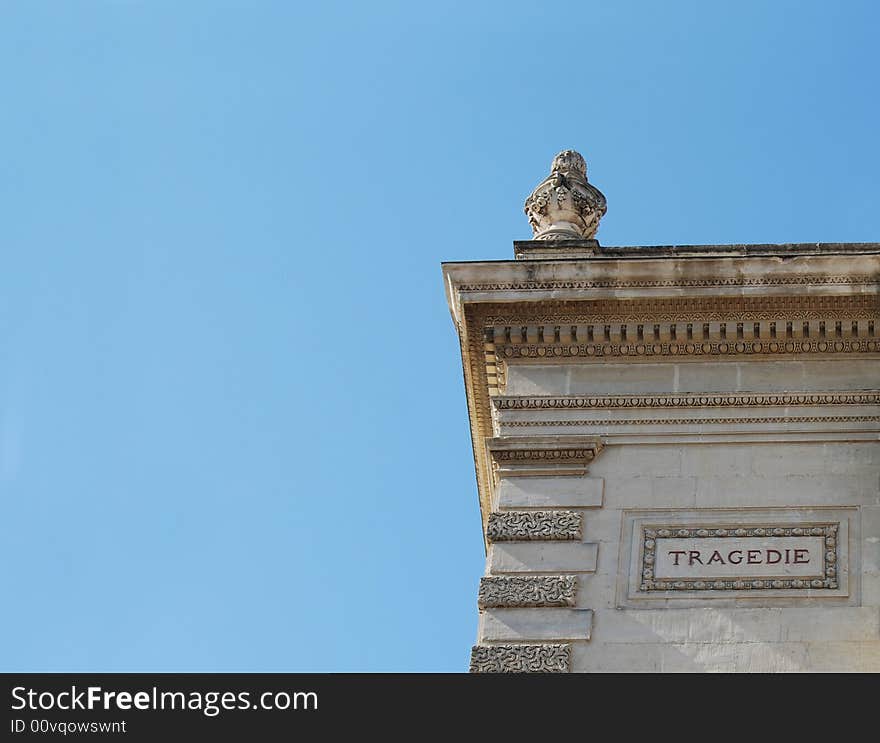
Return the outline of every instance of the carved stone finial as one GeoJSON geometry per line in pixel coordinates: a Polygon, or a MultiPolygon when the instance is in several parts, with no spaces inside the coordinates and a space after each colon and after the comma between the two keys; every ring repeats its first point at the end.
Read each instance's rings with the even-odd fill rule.
{"type": "Polygon", "coordinates": [[[526,200],[524,209],[534,233],[535,240],[592,239],[598,229],[599,221],[606,212],[607,206],[605,196],[587,181],[585,159],[575,150],[566,150],[557,154],[552,163],[550,176],[540,183],[526,200]]]}

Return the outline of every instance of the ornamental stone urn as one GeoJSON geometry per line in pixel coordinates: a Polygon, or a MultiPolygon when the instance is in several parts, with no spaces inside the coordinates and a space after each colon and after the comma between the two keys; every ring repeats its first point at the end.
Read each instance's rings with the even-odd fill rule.
{"type": "Polygon", "coordinates": [[[605,196],[587,181],[585,159],[575,150],[565,150],[554,157],[549,176],[537,186],[525,202],[524,209],[534,233],[534,240],[551,240],[592,239],[598,229],[599,221],[606,212],[607,206],[605,196]]]}

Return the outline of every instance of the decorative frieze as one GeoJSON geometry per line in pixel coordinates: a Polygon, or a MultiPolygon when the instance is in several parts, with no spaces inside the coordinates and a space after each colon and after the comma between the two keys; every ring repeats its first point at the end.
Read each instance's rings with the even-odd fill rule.
{"type": "Polygon", "coordinates": [[[492,403],[497,410],[572,409],[669,408],[715,408],[770,407],[845,405],[880,405],[880,392],[802,392],[798,393],[731,394],[681,394],[638,396],[619,395],[601,396],[570,396],[566,397],[544,396],[517,397],[499,396],[492,398],[492,403]]]}
{"type": "Polygon", "coordinates": [[[547,510],[543,511],[517,511],[495,512],[490,515],[487,527],[487,537],[492,542],[513,541],[556,540],[577,540],[581,538],[583,525],[583,515],[576,511],[547,510]]]}
{"type": "Polygon", "coordinates": [[[661,357],[703,357],[707,356],[728,357],[756,355],[766,355],[817,354],[827,356],[847,354],[875,353],[880,351],[880,339],[870,338],[856,339],[836,338],[815,340],[783,339],[763,341],[641,342],[618,342],[575,344],[556,343],[534,344],[496,344],[496,360],[544,360],[574,358],[587,359],[627,358],[633,360],[661,357]]]}
{"type": "Polygon", "coordinates": [[[545,576],[483,577],[480,582],[478,601],[479,608],[549,607],[575,607],[578,582],[577,576],[565,575],[563,576],[545,576]]]}
{"type": "Polygon", "coordinates": [[[503,645],[477,645],[472,648],[470,666],[470,673],[566,673],[570,671],[571,657],[571,644],[505,644],[503,645]]]}
{"type": "MultiPolygon", "coordinates": [[[[625,300],[608,299],[584,301],[550,301],[538,303],[488,304],[482,308],[484,324],[492,329],[492,336],[498,340],[513,338],[525,331],[543,332],[544,340],[549,342],[548,331],[563,338],[572,331],[580,342],[585,342],[592,328],[593,336],[604,333],[605,325],[636,325],[632,330],[638,333],[638,324],[642,325],[642,335],[653,335],[655,323],[659,337],[667,323],[669,332],[687,333],[687,324],[691,323],[691,335],[703,341],[723,332],[727,336],[756,331],[744,323],[766,322],[766,333],[774,323],[777,336],[785,336],[790,322],[792,334],[803,331],[803,321],[841,320],[841,332],[845,331],[842,320],[867,320],[862,332],[870,332],[869,322],[880,317],[880,297],[876,294],[834,295],[748,296],[698,296],[625,300]],[[672,324],[685,323],[673,331],[672,324]]],[[[834,334],[837,326],[825,324],[826,334],[834,334]]],[[[875,278],[873,284],[880,284],[880,279],[875,278]]]]}
{"type": "Polygon", "coordinates": [[[504,424],[508,428],[539,427],[582,427],[656,425],[671,426],[697,425],[776,424],[811,423],[819,424],[840,423],[869,423],[880,422],[880,415],[866,416],[783,416],[749,417],[659,418],[607,419],[570,419],[527,421],[511,421],[504,424]]]}
{"type": "Polygon", "coordinates": [[[485,306],[483,331],[499,386],[503,387],[506,363],[576,359],[589,361],[618,360],[635,361],[673,357],[690,358],[756,356],[816,355],[829,356],[880,352],[880,303],[875,295],[801,297],[710,297],[632,301],[558,302],[541,303],[539,310],[526,304],[485,306]]]}
{"type": "Polygon", "coordinates": [[[539,280],[506,281],[498,282],[463,282],[456,285],[458,292],[575,290],[588,289],[646,289],[679,287],[686,288],[763,287],[794,286],[847,286],[878,285],[878,278],[873,275],[832,275],[824,276],[791,274],[779,276],[751,277],[745,276],[725,277],[721,276],[702,279],[690,279],[682,278],[653,280],[649,279],[539,280]]]}

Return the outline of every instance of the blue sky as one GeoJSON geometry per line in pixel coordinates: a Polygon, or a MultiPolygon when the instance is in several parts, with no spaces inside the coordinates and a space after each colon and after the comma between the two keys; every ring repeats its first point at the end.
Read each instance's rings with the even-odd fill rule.
{"type": "Polygon", "coordinates": [[[848,241],[880,241],[880,161],[877,35],[880,11],[873,2],[322,3],[3,0],[0,4],[0,582],[0,671],[463,671],[476,633],[476,590],[484,559],[458,344],[443,296],[440,261],[513,258],[511,241],[531,236],[521,204],[559,149],[578,148],[610,206],[597,236],[606,245],[848,241]]]}

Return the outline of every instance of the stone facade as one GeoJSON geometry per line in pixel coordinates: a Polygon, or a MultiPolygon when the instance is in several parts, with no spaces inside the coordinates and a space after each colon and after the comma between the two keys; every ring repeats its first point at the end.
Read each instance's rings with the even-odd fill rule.
{"type": "Polygon", "coordinates": [[[480,621],[472,671],[880,671],[880,244],[785,245],[598,248],[594,240],[516,242],[514,262],[445,263],[443,269],[452,316],[461,338],[479,495],[487,538],[487,568],[479,592],[480,621]]]}

